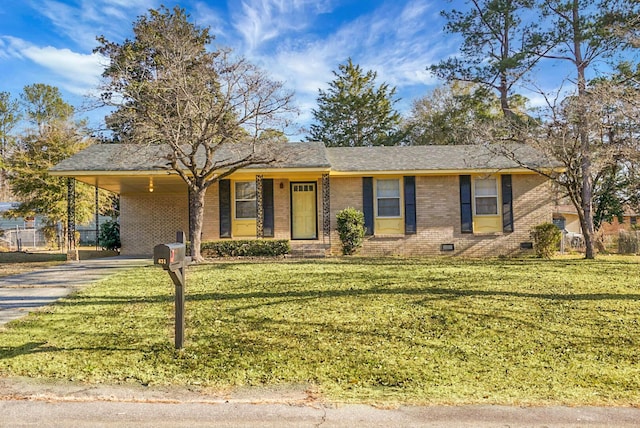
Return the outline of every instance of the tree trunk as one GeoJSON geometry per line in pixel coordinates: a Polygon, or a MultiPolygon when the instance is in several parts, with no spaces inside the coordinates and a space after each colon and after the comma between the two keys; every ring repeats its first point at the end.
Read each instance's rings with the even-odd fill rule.
{"type": "Polygon", "coordinates": [[[200,262],[204,260],[201,254],[201,247],[202,239],[201,239],[203,223],[205,198],[207,187],[203,186],[195,190],[189,190],[189,237],[192,261],[196,263],[200,262]]]}
{"type": "MultiPolygon", "coordinates": [[[[590,139],[588,133],[589,124],[586,118],[586,114],[580,113],[578,121],[578,128],[581,146],[582,203],[581,207],[583,214],[581,221],[582,230],[585,241],[585,259],[593,259],[595,256],[594,245],[594,228],[592,211],[593,187],[591,172],[591,154],[590,139]]],[[[584,61],[581,48],[582,34],[579,12],[580,4],[578,0],[573,0],[573,41],[575,57],[575,62],[578,78],[578,93],[581,110],[585,107],[583,101],[586,96],[586,85],[585,70],[587,65],[584,61]]]]}
{"type": "Polygon", "coordinates": [[[589,151],[589,139],[585,132],[581,130],[582,158],[581,166],[582,172],[582,210],[584,214],[584,220],[581,225],[585,242],[585,259],[592,259],[595,257],[594,244],[594,227],[592,211],[592,203],[593,193],[591,175],[591,161],[589,151]]]}

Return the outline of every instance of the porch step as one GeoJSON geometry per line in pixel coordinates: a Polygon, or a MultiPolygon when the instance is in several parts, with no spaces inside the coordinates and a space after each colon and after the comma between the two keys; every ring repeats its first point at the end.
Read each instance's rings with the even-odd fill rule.
{"type": "Polygon", "coordinates": [[[324,244],[298,244],[292,243],[291,248],[290,257],[295,258],[325,258],[327,255],[327,251],[329,248],[329,246],[324,244]]]}

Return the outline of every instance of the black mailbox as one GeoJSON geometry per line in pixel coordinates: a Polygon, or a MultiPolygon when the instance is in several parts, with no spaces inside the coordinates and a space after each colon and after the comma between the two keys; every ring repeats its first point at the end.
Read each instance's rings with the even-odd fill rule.
{"type": "Polygon", "coordinates": [[[170,243],[168,244],[159,244],[154,247],[154,264],[161,265],[165,269],[173,272],[184,266],[185,260],[185,243],[170,243]]]}

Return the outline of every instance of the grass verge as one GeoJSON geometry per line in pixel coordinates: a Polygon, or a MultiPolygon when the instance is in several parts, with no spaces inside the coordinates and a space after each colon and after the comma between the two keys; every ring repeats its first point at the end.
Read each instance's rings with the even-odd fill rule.
{"type": "Polygon", "coordinates": [[[28,272],[33,270],[45,268],[61,264],[66,262],[66,254],[33,253],[15,252],[0,252],[0,277],[28,272]]]}
{"type": "Polygon", "coordinates": [[[611,405],[636,405],[640,404],[640,285],[638,257],[602,257],[597,260],[515,260],[467,261],[455,259],[344,259],[316,261],[247,263],[228,261],[188,268],[187,280],[186,343],[184,351],[173,350],[173,288],[166,272],[152,267],[124,272],[74,295],[43,311],[12,323],[0,335],[0,375],[42,377],[92,382],[189,385],[219,389],[256,385],[308,384],[331,400],[374,403],[473,403],[611,405]]]}

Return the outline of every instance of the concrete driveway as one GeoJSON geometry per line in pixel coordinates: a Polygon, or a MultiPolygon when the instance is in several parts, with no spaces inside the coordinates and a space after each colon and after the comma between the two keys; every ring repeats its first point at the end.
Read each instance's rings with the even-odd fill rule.
{"type": "Polygon", "coordinates": [[[22,274],[0,277],[0,326],[19,318],[34,310],[52,303],[76,290],[88,285],[120,270],[151,265],[153,261],[149,259],[118,257],[107,258],[69,262],[61,265],[22,274]]]}

